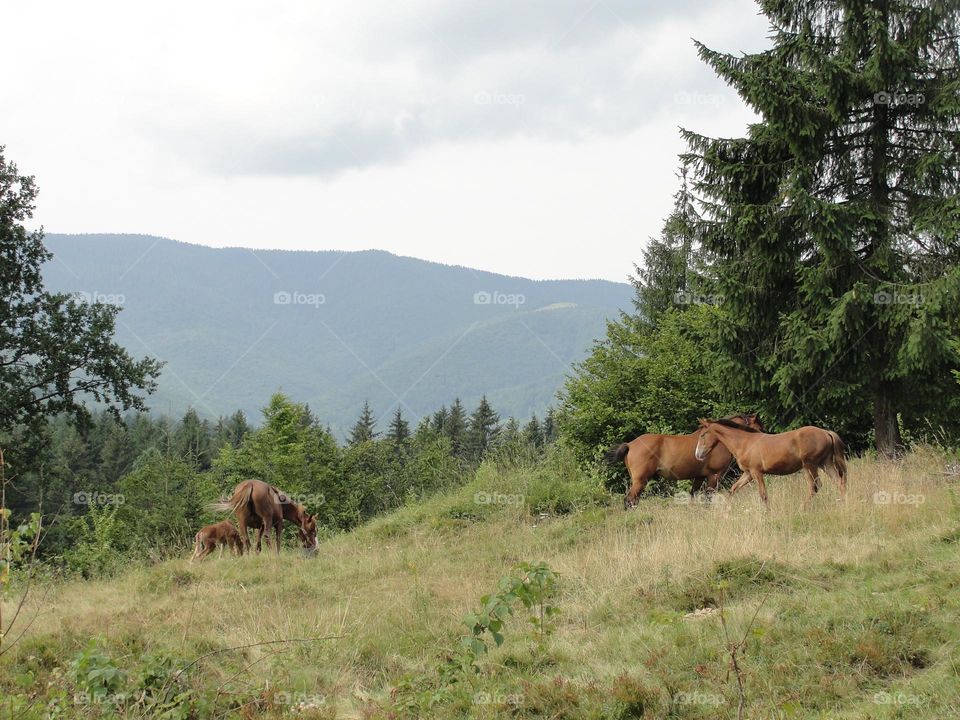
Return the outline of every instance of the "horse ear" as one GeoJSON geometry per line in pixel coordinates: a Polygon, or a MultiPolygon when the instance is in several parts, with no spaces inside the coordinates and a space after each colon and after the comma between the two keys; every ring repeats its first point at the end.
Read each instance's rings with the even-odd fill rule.
{"type": "Polygon", "coordinates": [[[709,421],[703,418],[699,418],[698,421],[701,427],[706,427],[709,425],[709,421]]]}

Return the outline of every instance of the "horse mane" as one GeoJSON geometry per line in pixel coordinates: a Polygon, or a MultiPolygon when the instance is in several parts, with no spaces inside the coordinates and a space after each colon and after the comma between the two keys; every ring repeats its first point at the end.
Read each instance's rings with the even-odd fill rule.
{"type": "MultiPolygon", "coordinates": [[[[730,418],[720,418],[720,419],[708,421],[708,422],[717,424],[751,433],[761,433],[762,431],[737,422],[730,418]]],[[[734,416],[737,417],[744,417],[742,416],[734,416]]]]}

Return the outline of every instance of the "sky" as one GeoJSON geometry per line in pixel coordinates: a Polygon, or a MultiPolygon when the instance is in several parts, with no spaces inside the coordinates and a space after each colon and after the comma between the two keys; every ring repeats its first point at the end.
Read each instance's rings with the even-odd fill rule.
{"type": "Polygon", "coordinates": [[[22,173],[36,176],[40,190],[35,221],[49,232],[142,233],[213,246],[326,250],[384,249],[393,253],[532,278],[600,278],[625,281],[649,238],[658,234],[676,193],[680,126],[714,136],[740,136],[754,116],[697,56],[693,38],[727,53],[751,52],[767,47],[767,26],[752,0],[426,0],[222,1],[145,3],[6,0],[0,8],[6,59],[18,59],[0,91],[0,144],[22,173]]]}

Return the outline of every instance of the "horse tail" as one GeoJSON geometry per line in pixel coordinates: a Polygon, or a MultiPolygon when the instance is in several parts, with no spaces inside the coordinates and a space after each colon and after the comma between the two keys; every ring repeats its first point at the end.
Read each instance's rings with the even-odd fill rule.
{"type": "Polygon", "coordinates": [[[222,498],[218,501],[207,505],[208,509],[213,512],[230,512],[235,514],[239,508],[249,502],[252,491],[252,484],[245,483],[241,484],[230,498],[222,498]]]}
{"type": "Polygon", "coordinates": [[[846,479],[847,468],[845,456],[845,448],[841,439],[837,433],[832,431],[827,431],[831,439],[833,448],[832,460],[834,467],[842,479],[846,479]]]}
{"type": "Polygon", "coordinates": [[[621,444],[611,448],[605,453],[604,457],[607,462],[611,463],[623,461],[629,451],[629,443],[621,443],[621,444]]]}

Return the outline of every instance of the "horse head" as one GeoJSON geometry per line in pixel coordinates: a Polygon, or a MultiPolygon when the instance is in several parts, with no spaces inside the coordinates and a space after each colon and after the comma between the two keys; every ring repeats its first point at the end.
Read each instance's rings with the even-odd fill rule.
{"type": "Polygon", "coordinates": [[[714,421],[701,418],[699,422],[703,429],[700,433],[695,451],[695,457],[701,462],[706,459],[709,454],[719,441],[717,435],[710,429],[714,421]]]}
{"type": "Polygon", "coordinates": [[[301,517],[298,532],[303,548],[312,554],[316,553],[318,549],[317,526],[316,515],[310,515],[301,507],[301,517]]]}

